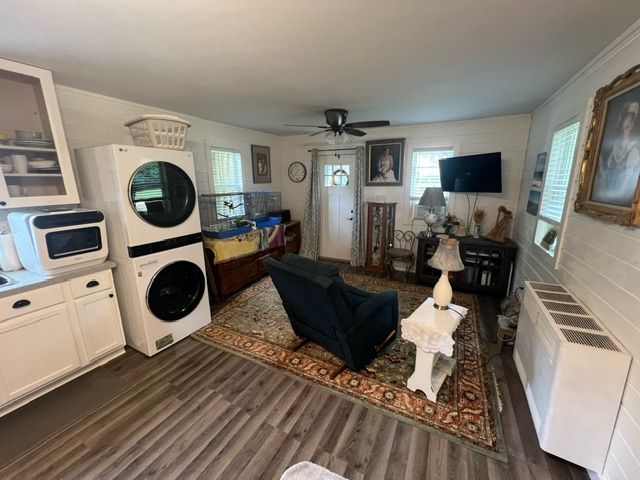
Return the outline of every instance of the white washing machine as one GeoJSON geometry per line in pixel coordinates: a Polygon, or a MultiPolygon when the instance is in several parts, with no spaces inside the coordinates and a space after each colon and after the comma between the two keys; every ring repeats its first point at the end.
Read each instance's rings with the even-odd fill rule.
{"type": "Polygon", "coordinates": [[[123,258],[115,259],[117,266],[114,271],[115,282],[122,315],[127,344],[150,356],[186,337],[211,321],[206,282],[203,248],[201,242],[129,259],[123,258]]]}
{"type": "Polygon", "coordinates": [[[112,257],[136,257],[139,253],[131,252],[141,246],[172,239],[178,239],[201,232],[201,228],[195,184],[195,169],[191,152],[122,145],[107,145],[76,150],[76,162],[81,181],[82,203],[83,207],[101,210],[107,218],[107,227],[112,257]]]}

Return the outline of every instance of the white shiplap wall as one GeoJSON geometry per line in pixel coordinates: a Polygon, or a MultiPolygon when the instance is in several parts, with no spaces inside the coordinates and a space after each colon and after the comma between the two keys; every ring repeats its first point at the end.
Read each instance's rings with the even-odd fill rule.
{"type": "Polygon", "coordinates": [[[281,168],[281,137],[243,128],[206,120],[97,94],[62,86],[56,86],[65,132],[72,155],[75,148],[115,143],[133,144],[128,128],[123,126],[125,122],[146,113],[160,113],[177,115],[192,123],[188,133],[187,150],[193,150],[198,183],[197,188],[199,193],[210,193],[210,182],[205,153],[207,147],[213,146],[239,150],[243,160],[243,172],[246,191],[265,190],[280,190],[282,185],[281,168]],[[251,144],[271,146],[272,183],[256,185],[252,181],[251,158],[251,144]]]}
{"type": "Polygon", "coordinates": [[[557,271],[553,260],[532,243],[536,218],[524,212],[537,152],[549,151],[551,135],[557,126],[573,118],[582,119],[589,100],[599,88],[633,65],[640,63],[640,22],[637,22],[580,72],[533,114],[519,203],[516,239],[520,247],[515,285],[521,285],[524,280],[539,280],[563,283],[597,315],[634,356],[603,476],[609,480],[630,480],[640,478],[640,229],[615,225],[572,212],[575,193],[570,200],[563,246],[557,271]]]}
{"type": "MultiPolygon", "coordinates": [[[[477,206],[486,209],[487,217],[485,227],[487,231],[495,222],[498,206],[503,205],[515,211],[517,204],[530,120],[530,115],[514,115],[465,121],[370,129],[362,142],[387,138],[405,138],[405,149],[403,187],[364,187],[365,201],[381,196],[388,202],[398,202],[396,227],[406,229],[411,227],[411,210],[409,206],[409,192],[412,150],[417,148],[438,147],[454,147],[456,154],[461,155],[501,151],[503,160],[503,192],[499,194],[483,194],[479,196],[477,206]]],[[[309,168],[310,156],[307,150],[314,147],[324,149],[333,147],[322,140],[322,136],[316,137],[302,135],[283,138],[283,201],[292,211],[292,218],[303,218],[307,180],[296,185],[287,179],[287,168],[292,161],[300,161],[309,168]]],[[[465,194],[452,194],[447,211],[454,211],[463,218],[467,215],[467,203],[465,194]]],[[[416,232],[424,230],[425,226],[424,221],[420,219],[415,221],[413,228],[416,232]]],[[[346,146],[358,146],[357,141],[346,146]]]]}

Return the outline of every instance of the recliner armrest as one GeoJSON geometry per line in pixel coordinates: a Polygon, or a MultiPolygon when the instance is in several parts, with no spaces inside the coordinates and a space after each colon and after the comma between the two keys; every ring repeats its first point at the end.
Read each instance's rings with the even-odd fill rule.
{"type": "Polygon", "coordinates": [[[375,295],[374,293],[368,292],[355,287],[346,283],[340,278],[335,280],[335,281],[343,296],[349,305],[352,311],[359,306],[365,301],[375,295]]]}
{"type": "Polygon", "coordinates": [[[359,305],[354,311],[354,322],[349,329],[349,334],[359,329],[371,319],[378,316],[386,307],[391,307],[392,322],[397,326],[398,314],[398,293],[394,290],[388,290],[373,295],[359,305]]]}

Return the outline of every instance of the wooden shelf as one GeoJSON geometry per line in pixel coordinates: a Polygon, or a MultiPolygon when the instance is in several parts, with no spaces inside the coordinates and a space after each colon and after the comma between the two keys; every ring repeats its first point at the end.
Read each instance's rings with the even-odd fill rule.
{"type": "Polygon", "coordinates": [[[57,151],[55,148],[33,147],[14,146],[8,145],[0,145],[0,150],[20,151],[35,152],[50,152],[54,153],[57,151]]]}
{"type": "Polygon", "coordinates": [[[27,178],[32,177],[30,178],[43,177],[62,177],[62,173],[28,173],[24,174],[20,173],[5,173],[4,176],[5,177],[22,178],[26,177],[27,178]]]}
{"type": "MultiPolygon", "coordinates": [[[[459,242],[460,255],[465,267],[463,271],[450,273],[450,283],[454,289],[505,296],[509,293],[511,278],[514,267],[517,246],[511,239],[504,243],[495,242],[481,238],[477,239],[470,237],[455,237],[459,242]]],[[[418,235],[418,246],[415,282],[434,285],[439,278],[441,272],[429,266],[426,262],[435,252],[439,239],[435,237],[426,237],[422,233],[418,235]]]]}

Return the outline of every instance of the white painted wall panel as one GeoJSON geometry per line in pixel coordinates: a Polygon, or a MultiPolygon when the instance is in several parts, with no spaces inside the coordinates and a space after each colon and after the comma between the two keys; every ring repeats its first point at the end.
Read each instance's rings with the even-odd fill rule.
{"type": "Polygon", "coordinates": [[[554,260],[532,243],[536,218],[524,212],[536,154],[549,150],[552,135],[557,126],[574,118],[581,118],[589,100],[599,88],[630,67],[640,62],[640,22],[638,22],[533,114],[518,206],[518,217],[516,238],[520,248],[516,277],[516,286],[529,279],[542,279],[563,283],[592,310],[634,356],[605,469],[605,477],[610,480],[640,478],[640,464],[637,459],[640,447],[640,323],[640,229],[619,226],[574,213],[572,204],[575,199],[571,197],[564,242],[558,270],[554,270],[554,260]]]}
{"type": "MultiPolygon", "coordinates": [[[[405,149],[403,187],[364,187],[364,200],[373,200],[378,196],[384,197],[387,202],[398,202],[396,227],[404,229],[412,228],[411,210],[408,203],[408,191],[410,183],[410,171],[412,151],[417,148],[453,146],[460,155],[501,151],[503,160],[503,192],[499,194],[483,194],[479,196],[477,206],[487,210],[487,219],[484,227],[487,232],[495,222],[498,208],[501,204],[515,211],[519,197],[520,181],[526,148],[530,121],[529,115],[487,118],[469,121],[369,129],[367,136],[350,142],[347,146],[363,145],[368,140],[375,140],[387,138],[405,138],[405,149]]],[[[286,178],[288,165],[294,161],[300,161],[309,168],[310,156],[307,150],[314,147],[321,149],[334,148],[322,140],[322,136],[314,137],[302,135],[283,138],[283,195],[285,203],[291,207],[293,218],[302,218],[303,215],[307,181],[297,184],[291,182],[286,178]]],[[[465,218],[467,213],[467,203],[465,194],[451,195],[448,210],[456,212],[461,218],[465,218]]],[[[424,220],[420,219],[413,222],[413,230],[417,232],[425,229],[424,220]]]]}

